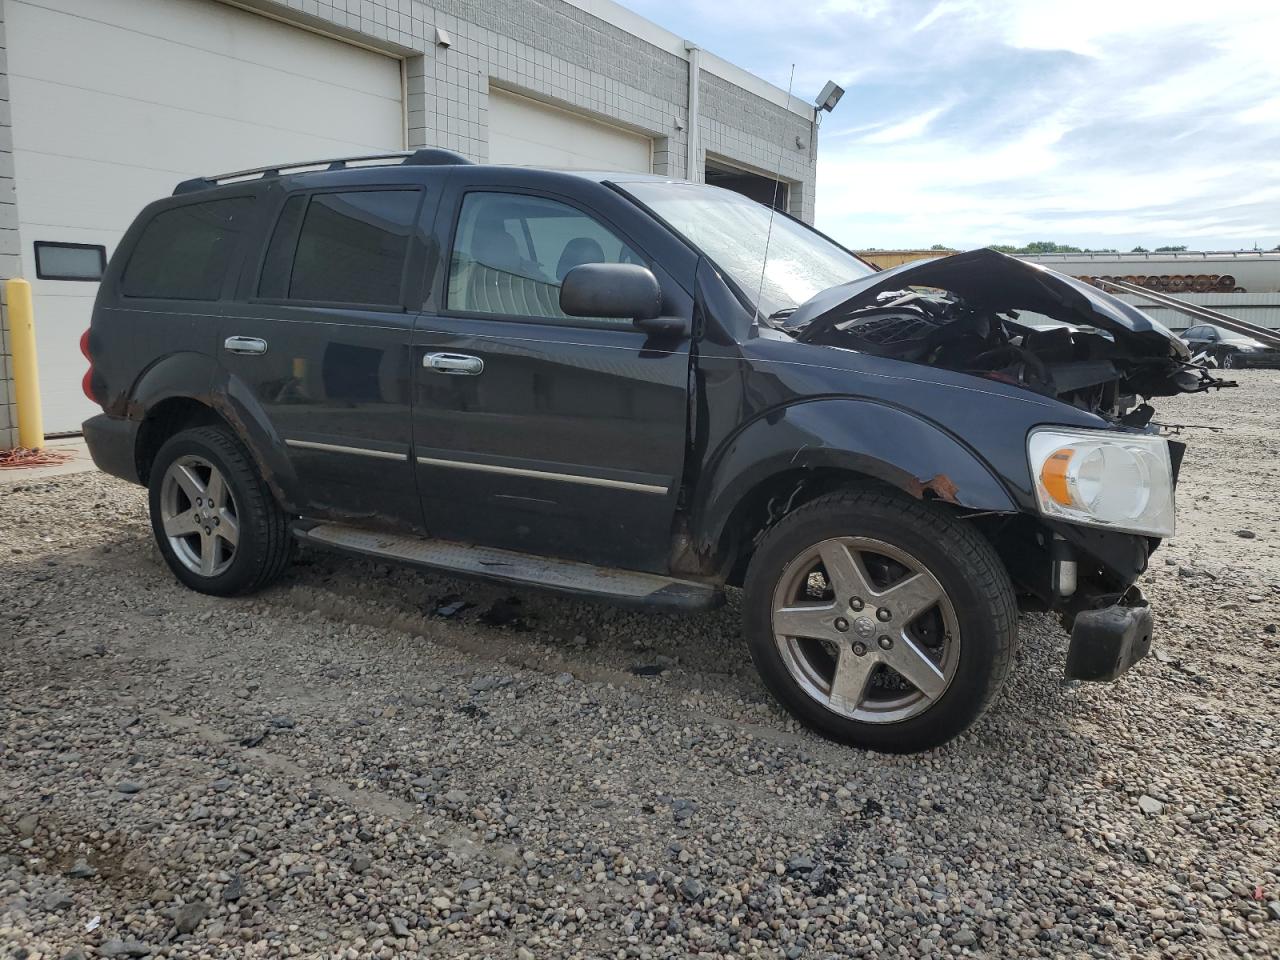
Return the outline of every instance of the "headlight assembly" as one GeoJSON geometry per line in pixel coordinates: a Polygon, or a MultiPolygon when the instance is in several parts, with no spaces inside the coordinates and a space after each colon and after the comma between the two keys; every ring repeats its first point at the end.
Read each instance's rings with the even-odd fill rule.
{"type": "Polygon", "coordinates": [[[1166,440],[1157,436],[1054,427],[1034,429],[1028,436],[1028,455],[1040,513],[1069,522],[1161,537],[1171,537],[1175,530],[1175,506],[1171,463],[1166,440]]]}

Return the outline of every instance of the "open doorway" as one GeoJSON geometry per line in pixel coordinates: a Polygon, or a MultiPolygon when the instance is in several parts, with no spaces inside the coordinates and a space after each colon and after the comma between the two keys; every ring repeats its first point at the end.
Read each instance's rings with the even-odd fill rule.
{"type": "Polygon", "coordinates": [[[767,206],[773,205],[777,210],[785,212],[789,211],[789,184],[785,181],[750,172],[719,161],[708,159],[705,168],[705,180],[707,184],[735,191],[767,206]]]}

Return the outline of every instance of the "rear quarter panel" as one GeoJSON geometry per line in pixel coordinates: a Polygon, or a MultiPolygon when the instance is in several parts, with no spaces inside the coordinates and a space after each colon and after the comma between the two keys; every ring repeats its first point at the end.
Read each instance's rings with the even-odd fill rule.
{"type": "MultiPolygon", "coordinates": [[[[263,229],[263,204],[255,189],[188,194],[154,201],[142,210],[126,232],[110,260],[99,289],[92,316],[88,345],[101,405],[108,415],[140,418],[146,414],[146,391],[156,392],[162,379],[176,377],[178,370],[191,371],[191,359],[166,364],[168,358],[185,353],[206,357],[216,368],[217,340],[222,301],[233,292],[245,259],[263,229]],[[177,206],[249,196],[255,199],[254,212],[231,259],[218,300],[207,301],[128,297],[123,294],[121,280],[146,225],[158,214],[177,206]],[[165,375],[144,381],[147,372],[164,364],[165,375]]],[[[200,374],[183,386],[180,377],[172,388],[182,395],[198,399],[207,394],[212,378],[200,374]]]]}

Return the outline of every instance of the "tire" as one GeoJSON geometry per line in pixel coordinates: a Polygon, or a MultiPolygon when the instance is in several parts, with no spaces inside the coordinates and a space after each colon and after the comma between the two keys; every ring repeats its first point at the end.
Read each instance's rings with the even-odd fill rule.
{"type": "Polygon", "coordinates": [[[177,579],[195,591],[218,596],[227,596],[259,590],[280,576],[291,560],[293,543],[288,527],[288,517],[273,498],[244,447],[225,427],[203,426],[180,431],[162,445],[150,469],[149,500],[152,529],[161,553],[177,579]]]}
{"type": "Polygon", "coordinates": [[[752,658],[767,688],[799,722],[836,741],[884,752],[905,753],[935,748],[956,736],[976,721],[998,695],[1011,667],[1017,638],[1016,604],[1008,574],[989,542],[939,507],[887,490],[850,490],[822,496],[796,509],[769,530],[750,561],[744,585],[744,627],[752,658]],[[867,598],[834,596],[842,583],[850,593],[868,592],[867,598]]]}
{"type": "Polygon", "coordinates": [[[1234,369],[1240,366],[1238,359],[1233,351],[1226,351],[1221,354],[1220,365],[1221,369],[1234,369]]]}

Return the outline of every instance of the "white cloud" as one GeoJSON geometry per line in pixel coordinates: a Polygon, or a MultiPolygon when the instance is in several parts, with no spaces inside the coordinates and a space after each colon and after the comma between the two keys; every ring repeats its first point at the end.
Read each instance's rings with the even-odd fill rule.
{"type": "Polygon", "coordinates": [[[1280,130],[1280,94],[1252,104],[1236,114],[1234,118],[1243,123],[1253,125],[1270,125],[1280,130]]]}
{"type": "Polygon", "coordinates": [[[700,40],[721,55],[785,87],[793,62],[797,96],[813,95],[830,78],[846,87],[845,99],[824,121],[818,141],[818,225],[849,245],[886,247],[946,242],[964,246],[1043,239],[1094,246],[1176,243],[1220,247],[1280,244],[1280,68],[1280,0],[1002,0],[833,0],[787,9],[783,30],[773,4],[726,4],[719,0],[624,0],[665,25],[700,40]]]}
{"type": "MultiPolygon", "coordinates": [[[[1220,247],[1280,243],[1280,195],[1270,186],[1280,179],[1280,62],[1270,46],[1280,33],[1280,3],[1227,5],[1208,12],[1204,5],[1076,0],[1070,4],[943,0],[914,21],[913,38],[926,62],[933,37],[950,43],[944,75],[964,77],[980,95],[943,88],[938,106],[921,110],[918,96],[902,121],[862,126],[857,134],[819,139],[818,226],[850,245],[889,247],[949,242],[961,246],[1046,239],[1100,247],[1167,242],[1220,247]],[[1026,58],[1003,87],[983,82],[1002,56],[1026,58]]],[[[893,70],[883,56],[859,72],[865,77],[893,70]]],[[[914,64],[898,72],[905,88],[913,83],[914,64]]],[[[892,98],[891,79],[876,86],[892,98]]]]}
{"type": "Polygon", "coordinates": [[[932,108],[891,126],[882,126],[874,132],[861,137],[861,143],[881,144],[894,143],[916,139],[925,133],[933,121],[947,109],[945,105],[932,108]]]}

